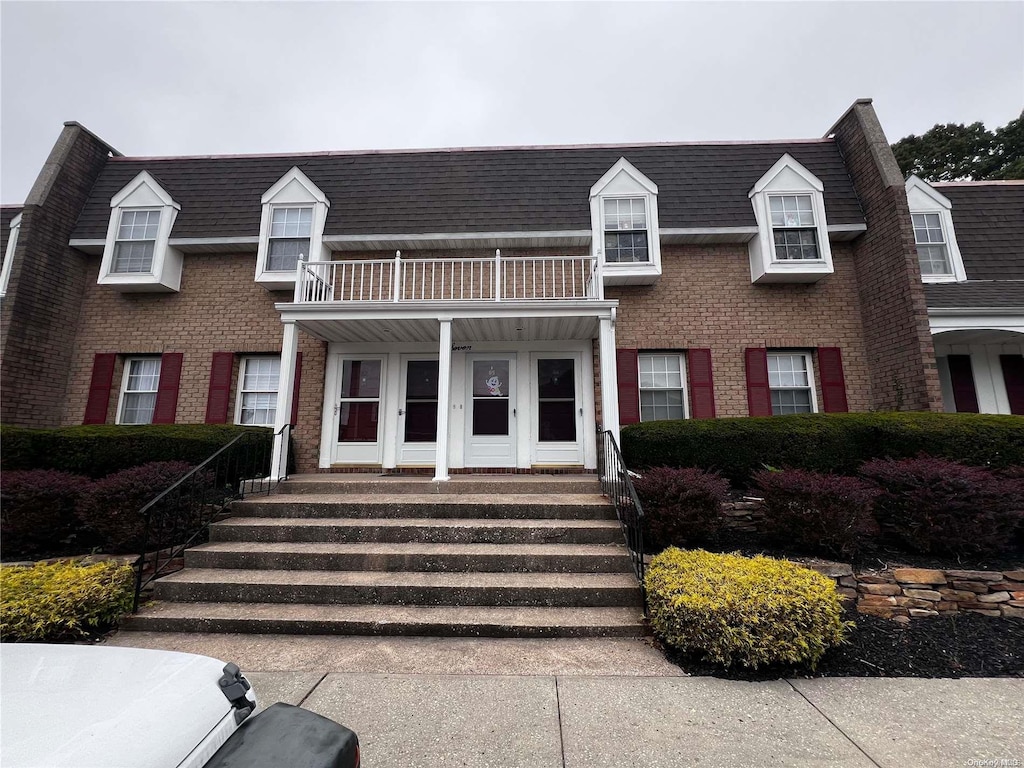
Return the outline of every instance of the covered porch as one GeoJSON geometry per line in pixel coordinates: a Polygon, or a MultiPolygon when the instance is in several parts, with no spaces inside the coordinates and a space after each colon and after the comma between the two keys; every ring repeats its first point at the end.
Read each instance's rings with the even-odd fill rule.
{"type": "Polygon", "coordinates": [[[950,324],[936,326],[933,321],[933,339],[937,367],[943,399],[943,409],[947,412],[959,412],[1001,414],[1024,414],[1024,327],[1006,326],[997,328],[994,322],[982,323],[990,327],[975,327],[975,322],[961,328],[950,324]]]}

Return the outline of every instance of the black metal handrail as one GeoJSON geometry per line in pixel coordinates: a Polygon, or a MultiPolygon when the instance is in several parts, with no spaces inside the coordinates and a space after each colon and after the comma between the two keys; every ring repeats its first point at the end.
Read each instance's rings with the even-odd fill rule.
{"type": "Polygon", "coordinates": [[[612,433],[606,430],[599,431],[598,471],[603,494],[609,498],[614,507],[623,532],[634,570],[639,582],[644,601],[645,613],[646,605],[644,546],[644,512],[619,448],[612,433]]]}
{"type": "Polygon", "coordinates": [[[133,611],[137,611],[142,590],[157,578],[179,569],[178,560],[182,558],[186,549],[206,539],[210,524],[222,516],[230,502],[255,494],[270,494],[280,480],[287,479],[287,450],[280,450],[275,468],[274,445],[286,446],[290,438],[292,425],[284,425],[269,442],[264,439],[253,441],[251,432],[239,434],[147,503],[139,512],[144,519],[141,553],[136,565],[136,576],[133,611]]]}

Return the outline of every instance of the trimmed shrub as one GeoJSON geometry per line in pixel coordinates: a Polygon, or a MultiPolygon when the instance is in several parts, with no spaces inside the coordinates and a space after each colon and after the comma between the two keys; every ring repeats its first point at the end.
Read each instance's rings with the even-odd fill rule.
{"type": "Polygon", "coordinates": [[[641,477],[633,481],[644,510],[646,522],[645,534],[650,551],[656,551],[670,545],[682,546],[709,541],[719,529],[721,517],[721,503],[728,498],[729,483],[719,475],[692,468],[677,469],[666,467],[659,467],[645,471],[641,477]]]}
{"type": "Polygon", "coordinates": [[[4,641],[68,641],[86,636],[92,631],[104,629],[116,622],[121,615],[131,610],[134,591],[134,571],[132,566],[106,561],[91,565],[68,562],[38,564],[33,567],[0,566],[0,638],[4,641]]]}
{"type": "Polygon", "coordinates": [[[883,491],[876,503],[876,516],[884,531],[896,537],[913,550],[926,553],[945,553],[957,555],[1007,551],[1013,547],[1015,535],[1024,515],[1024,484],[1018,478],[1004,477],[992,471],[938,458],[919,458],[899,460],[875,460],[862,466],[862,474],[878,483],[883,491]]]}
{"type": "Polygon", "coordinates": [[[827,556],[846,557],[854,555],[880,532],[873,515],[873,503],[879,492],[876,486],[862,479],[800,470],[760,471],[752,476],[764,500],[765,525],[768,535],[776,541],[827,556]]]}
{"type": "Polygon", "coordinates": [[[652,559],[645,578],[653,631],[666,644],[683,652],[697,654],[726,667],[738,665],[752,669],[773,664],[805,665],[813,669],[828,649],[842,642],[847,625],[842,620],[841,599],[831,578],[790,562],[759,556],[754,558],[669,548],[652,559]]]}
{"type": "Polygon", "coordinates": [[[75,511],[79,498],[88,488],[92,481],[85,477],[53,470],[5,471],[0,476],[0,541],[4,557],[16,557],[43,551],[52,551],[79,529],[75,511]]]}
{"type": "MultiPolygon", "coordinates": [[[[144,506],[186,474],[192,467],[186,462],[154,462],[121,471],[95,482],[82,497],[77,510],[80,520],[102,538],[105,551],[112,553],[140,553],[145,539],[145,518],[138,513],[144,506]]],[[[174,507],[178,500],[177,495],[161,509],[166,513],[164,530],[150,530],[150,541],[171,544],[167,535],[172,527],[189,534],[198,524],[199,509],[187,499],[174,507]]]]}
{"type": "Polygon", "coordinates": [[[193,465],[199,464],[240,434],[246,436],[229,451],[233,466],[238,465],[236,479],[266,475],[266,466],[256,467],[253,461],[262,457],[268,464],[274,432],[267,428],[226,425],[179,424],[134,426],[104,425],[77,426],[54,429],[29,429],[6,426],[0,427],[0,439],[3,443],[2,470],[54,469],[99,478],[124,469],[158,461],[183,461],[193,465]]]}
{"type": "Polygon", "coordinates": [[[854,475],[863,462],[878,458],[909,458],[924,454],[962,461],[967,464],[997,468],[1024,464],[1024,416],[900,412],[892,413],[804,414],[771,417],[647,422],[626,427],[622,430],[622,449],[627,466],[633,469],[662,466],[693,467],[720,472],[738,487],[748,487],[753,473],[767,466],[854,475]]]}

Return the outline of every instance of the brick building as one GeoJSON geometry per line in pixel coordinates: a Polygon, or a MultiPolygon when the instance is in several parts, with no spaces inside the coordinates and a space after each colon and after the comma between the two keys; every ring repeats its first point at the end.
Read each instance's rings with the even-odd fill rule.
{"type": "Polygon", "coordinates": [[[1022,375],[1021,184],[941,186],[903,180],[869,100],[855,102],[824,138],[792,141],[153,158],[125,157],[78,124],[68,122],[23,206],[0,208],[4,254],[0,334],[3,423],[38,427],[87,423],[238,423],[293,427],[298,469],[430,467],[440,480],[457,471],[595,468],[598,431],[646,419],[730,417],[811,411],[955,409],[1021,413],[1022,375]],[[990,236],[993,221],[1009,233],[1003,241],[990,236]]]}

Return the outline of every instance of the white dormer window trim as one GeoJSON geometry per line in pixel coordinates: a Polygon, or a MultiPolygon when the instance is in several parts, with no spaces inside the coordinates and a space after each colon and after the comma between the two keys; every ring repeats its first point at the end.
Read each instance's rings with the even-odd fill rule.
{"type": "Polygon", "coordinates": [[[748,195],[753,207],[758,233],[748,244],[752,283],[793,282],[814,282],[834,272],[823,193],[823,183],[787,152],[754,185],[748,195]],[[776,235],[783,233],[790,245],[776,245],[776,235]],[[793,257],[797,253],[816,252],[817,258],[793,257]]]}
{"type": "Polygon", "coordinates": [[[182,254],[168,244],[171,231],[181,207],[147,171],[142,171],[110,200],[111,212],[98,281],[99,285],[107,285],[126,292],[178,291],[180,287],[182,264],[182,254]],[[131,269],[132,265],[143,265],[148,259],[149,269],[131,269]]]}
{"type": "Polygon", "coordinates": [[[658,209],[658,186],[622,156],[590,189],[592,240],[592,255],[601,260],[605,283],[611,285],[652,283],[661,275],[662,271],[658,209]],[[647,259],[642,261],[612,261],[607,258],[606,237],[627,233],[634,236],[640,232],[646,232],[647,259]],[[624,206],[629,206],[630,216],[623,218],[624,206]],[[642,213],[638,204],[642,203],[642,213]]]}
{"type": "Polygon", "coordinates": [[[10,233],[6,248],[2,269],[0,269],[0,298],[4,297],[7,292],[13,265],[13,261],[18,239],[22,217],[22,213],[18,213],[10,222],[10,233]]]}
{"type": "Polygon", "coordinates": [[[929,214],[938,215],[948,262],[953,270],[948,274],[922,274],[922,282],[927,283],[948,283],[963,282],[967,280],[966,271],[957,241],[951,212],[952,202],[931,185],[915,175],[910,175],[905,184],[910,214],[919,216],[929,214]]]}
{"type": "Polygon", "coordinates": [[[271,269],[271,253],[276,247],[292,251],[298,243],[298,257],[306,261],[323,260],[323,235],[330,203],[322,191],[297,167],[293,167],[261,197],[262,211],[255,281],[269,290],[289,290],[294,287],[296,275],[294,266],[284,269],[279,268],[271,269]],[[301,247],[308,238],[307,248],[301,247]]]}

